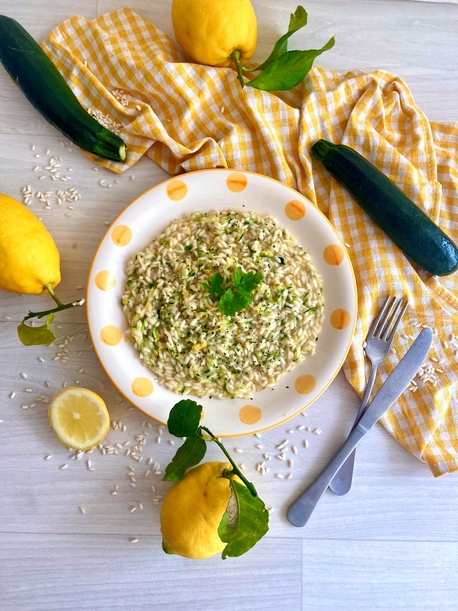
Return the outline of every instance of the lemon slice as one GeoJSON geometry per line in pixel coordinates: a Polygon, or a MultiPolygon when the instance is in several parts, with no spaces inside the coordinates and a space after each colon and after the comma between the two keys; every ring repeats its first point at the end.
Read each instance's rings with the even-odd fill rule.
{"type": "Polygon", "coordinates": [[[48,414],[49,421],[56,435],[62,443],[69,447],[84,451],[92,448],[102,441],[108,432],[110,424],[109,414],[103,399],[95,393],[87,389],[76,387],[68,387],[57,393],[54,397],[49,407],[48,414]]]}

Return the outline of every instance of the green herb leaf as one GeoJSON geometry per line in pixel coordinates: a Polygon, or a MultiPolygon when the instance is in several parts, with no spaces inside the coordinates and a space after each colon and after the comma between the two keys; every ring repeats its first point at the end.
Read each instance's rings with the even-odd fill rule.
{"type": "Polygon", "coordinates": [[[254,497],[246,487],[234,479],[230,479],[230,484],[237,506],[238,511],[234,524],[230,523],[226,511],[218,529],[218,534],[222,541],[227,543],[222,553],[222,558],[235,557],[242,555],[254,546],[268,531],[269,515],[262,500],[258,496],[254,497]]]}
{"type": "Polygon", "coordinates": [[[214,300],[218,300],[224,293],[224,289],[222,286],[223,279],[220,273],[216,273],[210,277],[210,286],[206,283],[202,283],[203,288],[207,291],[214,300]]]}
{"type": "Polygon", "coordinates": [[[190,245],[186,245],[184,248],[185,251],[187,251],[191,250],[192,246],[190,245]]]}
{"type": "Polygon", "coordinates": [[[232,282],[234,289],[228,288],[220,300],[219,305],[219,311],[223,314],[229,316],[233,316],[238,312],[247,307],[252,301],[251,294],[256,290],[263,279],[263,275],[252,271],[244,275],[242,268],[238,267],[233,275],[232,282]]]}
{"type": "MultiPolygon", "coordinates": [[[[280,56],[287,52],[288,39],[297,31],[302,28],[307,24],[307,13],[302,6],[298,6],[295,13],[291,14],[288,32],[281,37],[275,44],[274,48],[266,61],[261,65],[251,69],[243,68],[247,72],[264,70],[280,56]]],[[[251,84],[250,82],[245,84],[251,84]]]]}
{"type": "Polygon", "coordinates": [[[50,327],[50,325],[54,318],[54,313],[49,313],[46,318],[46,324],[38,327],[31,327],[25,324],[24,319],[17,329],[18,336],[23,345],[29,346],[34,345],[46,345],[52,343],[56,338],[56,336],[50,327]]]}
{"type": "Polygon", "coordinates": [[[224,294],[219,303],[219,311],[223,314],[229,316],[234,316],[238,312],[242,310],[248,306],[252,301],[251,296],[247,293],[243,292],[237,293],[233,293],[232,289],[228,289],[224,294]]]}
{"type": "Polygon", "coordinates": [[[202,412],[202,407],[192,400],[183,400],[176,403],[171,410],[168,418],[167,425],[169,432],[176,437],[183,437],[196,436],[198,431],[200,421],[202,412]]]}
{"type": "Polygon", "coordinates": [[[200,461],[204,458],[207,447],[206,441],[201,437],[195,436],[191,436],[186,438],[182,446],[179,447],[171,462],[167,465],[163,479],[163,481],[172,481],[176,482],[182,479],[188,469],[200,463],[200,461]]]}
{"type": "Polygon", "coordinates": [[[241,282],[244,275],[243,271],[241,267],[238,267],[234,273],[233,278],[233,283],[237,288],[241,282]]]}
{"type": "Polygon", "coordinates": [[[260,75],[245,84],[261,90],[272,91],[289,90],[299,84],[308,73],[312,67],[314,59],[327,50],[331,49],[336,42],[333,36],[322,48],[317,50],[295,51],[289,51],[279,56],[271,63],[267,67],[260,75]]]}
{"type": "Polygon", "coordinates": [[[264,276],[262,274],[252,271],[251,271],[244,275],[238,287],[239,291],[245,293],[251,293],[255,291],[263,280],[264,276]]]}

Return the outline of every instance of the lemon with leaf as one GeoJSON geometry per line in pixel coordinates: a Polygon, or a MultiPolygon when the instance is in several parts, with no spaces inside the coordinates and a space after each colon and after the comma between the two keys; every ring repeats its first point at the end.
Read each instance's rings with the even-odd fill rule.
{"type": "Polygon", "coordinates": [[[68,387],[57,393],[51,401],[48,411],[48,419],[56,435],[61,442],[68,447],[83,451],[89,450],[97,445],[105,438],[110,426],[110,417],[105,403],[101,397],[94,392],[80,387],[68,387]]]}
{"type": "Polygon", "coordinates": [[[261,64],[247,68],[246,63],[255,52],[257,32],[256,16],[249,0],[173,0],[172,9],[172,20],[176,40],[191,60],[197,63],[218,67],[232,66],[236,68],[239,81],[242,87],[249,86],[259,90],[270,91],[288,90],[297,86],[310,71],[316,58],[334,46],[336,40],[332,36],[325,45],[319,49],[299,50],[288,50],[289,38],[307,24],[308,14],[300,4],[291,15],[287,32],[277,40],[268,58],[261,64]],[[259,73],[253,78],[245,80],[245,75],[251,73],[259,73]]]}
{"type": "Polygon", "coordinates": [[[194,62],[214,66],[230,66],[233,61],[231,57],[234,52],[238,51],[240,55],[240,63],[245,64],[255,51],[257,36],[257,25],[256,16],[250,0],[173,0],[172,7],[172,22],[176,40],[188,57],[194,62]]]}
{"type": "Polygon", "coordinates": [[[58,307],[42,312],[29,312],[18,328],[18,335],[22,343],[26,345],[50,344],[56,337],[50,326],[56,312],[83,304],[85,299],[63,305],[53,290],[61,281],[59,252],[51,235],[43,223],[24,205],[10,196],[0,193],[0,289],[13,293],[39,295],[48,292],[56,303],[58,307]],[[43,326],[33,327],[26,325],[25,321],[35,317],[40,318],[46,317],[46,322],[43,326]]]}
{"type": "Polygon", "coordinates": [[[175,436],[185,438],[183,445],[179,447],[171,462],[167,465],[163,480],[176,482],[164,499],[160,517],[164,552],[194,559],[203,559],[221,553],[223,559],[242,555],[254,546],[268,531],[268,513],[263,502],[258,496],[253,484],[246,479],[219,439],[215,437],[207,427],[201,425],[202,407],[192,400],[182,400],[171,409],[167,424],[169,432],[175,436]],[[208,462],[198,465],[205,455],[207,443],[215,442],[224,453],[229,462],[208,462]]]}

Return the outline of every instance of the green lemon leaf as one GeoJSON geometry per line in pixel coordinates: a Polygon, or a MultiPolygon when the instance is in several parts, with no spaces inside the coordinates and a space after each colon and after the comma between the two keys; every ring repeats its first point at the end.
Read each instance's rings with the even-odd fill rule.
{"type": "Polygon", "coordinates": [[[168,418],[167,425],[169,433],[177,437],[183,437],[196,436],[201,418],[202,410],[202,406],[198,405],[195,401],[189,400],[183,400],[175,404],[171,410],[168,418]]]}
{"type": "Polygon", "coordinates": [[[187,438],[177,451],[171,462],[167,465],[163,479],[163,481],[172,481],[176,482],[182,479],[188,469],[198,464],[205,456],[207,445],[205,440],[201,437],[194,436],[196,437],[187,437],[187,438]]]}
{"type": "Polygon", "coordinates": [[[250,295],[246,293],[235,293],[229,288],[224,294],[220,301],[219,306],[219,311],[223,314],[229,316],[234,316],[238,312],[242,310],[248,306],[252,301],[252,299],[250,295]]]}
{"type": "Polygon", "coordinates": [[[252,271],[245,274],[238,288],[240,292],[251,293],[255,291],[264,278],[262,274],[252,271]]]}
{"type": "Polygon", "coordinates": [[[281,37],[276,43],[269,57],[258,67],[249,69],[243,68],[247,72],[257,71],[260,70],[264,70],[280,56],[287,52],[288,40],[295,32],[304,27],[307,23],[307,13],[302,6],[298,6],[295,13],[291,14],[288,32],[281,37]]]}
{"type": "Polygon", "coordinates": [[[322,48],[317,50],[295,51],[289,51],[283,54],[276,59],[258,76],[245,84],[261,90],[272,91],[289,90],[299,84],[311,69],[315,58],[333,47],[336,41],[333,36],[322,48]]]}
{"type": "Polygon", "coordinates": [[[56,338],[56,336],[50,327],[50,325],[54,318],[54,314],[52,313],[46,317],[46,322],[44,325],[37,327],[31,327],[25,324],[24,319],[17,329],[18,336],[23,345],[29,346],[34,345],[46,345],[52,343],[56,338]]]}
{"type": "Polygon", "coordinates": [[[269,516],[264,503],[258,496],[254,497],[244,485],[231,478],[230,485],[236,502],[237,512],[234,520],[228,518],[227,512],[225,512],[218,529],[218,534],[222,541],[227,544],[222,553],[222,558],[235,557],[242,555],[254,546],[268,531],[269,516]]]}
{"type": "Polygon", "coordinates": [[[294,13],[290,14],[290,20],[288,30],[288,34],[292,35],[291,34],[297,31],[306,25],[307,23],[308,16],[306,11],[303,7],[299,5],[294,13]]]}

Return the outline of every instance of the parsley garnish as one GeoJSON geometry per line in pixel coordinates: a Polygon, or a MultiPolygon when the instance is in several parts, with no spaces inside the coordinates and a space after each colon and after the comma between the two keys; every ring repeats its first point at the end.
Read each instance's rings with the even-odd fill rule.
{"type": "Polygon", "coordinates": [[[264,278],[262,274],[252,271],[245,274],[240,266],[234,273],[230,283],[229,282],[227,288],[223,288],[223,279],[220,273],[216,273],[210,277],[210,285],[206,283],[201,284],[215,301],[219,301],[219,311],[223,314],[229,316],[233,316],[238,312],[246,308],[252,301],[252,295],[264,278]]]}
{"type": "Polygon", "coordinates": [[[223,290],[222,283],[223,279],[220,273],[216,273],[210,277],[210,285],[206,284],[207,283],[202,283],[203,288],[207,291],[214,300],[219,300],[224,293],[224,288],[223,290]]]}

